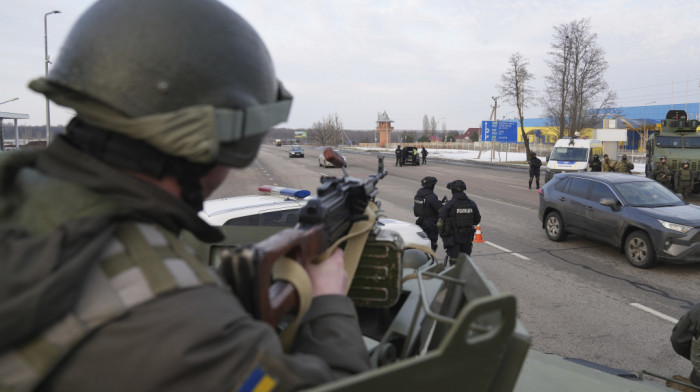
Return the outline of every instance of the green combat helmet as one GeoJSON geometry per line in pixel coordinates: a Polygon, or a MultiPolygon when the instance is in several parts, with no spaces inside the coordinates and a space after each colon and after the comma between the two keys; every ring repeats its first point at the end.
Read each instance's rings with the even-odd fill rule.
{"type": "Polygon", "coordinates": [[[215,0],[191,0],[168,2],[149,0],[102,0],[92,6],[76,24],[63,46],[56,63],[48,76],[31,82],[30,87],[59,104],[75,109],[78,118],[87,124],[144,142],[167,154],[201,164],[219,163],[233,167],[245,167],[255,158],[261,139],[269,128],[287,119],[292,98],[276,79],[272,61],[264,44],[252,27],[231,9],[215,0]]]}

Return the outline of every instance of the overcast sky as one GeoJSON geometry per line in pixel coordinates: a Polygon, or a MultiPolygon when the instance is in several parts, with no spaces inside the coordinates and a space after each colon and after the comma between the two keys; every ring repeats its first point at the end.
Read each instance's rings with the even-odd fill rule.
{"type": "MultiPolygon", "coordinates": [[[[606,79],[618,96],[618,106],[641,106],[654,100],[657,104],[700,102],[700,1],[591,0],[519,1],[482,0],[442,1],[340,1],[251,1],[223,0],[253,25],[268,45],[279,77],[295,97],[287,127],[306,128],[330,114],[338,113],[346,129],[373,129],[379,112],[387,111],[396,129],[422,130],[422,119],[425,114],[445,123],[448,130],[480,127],[481,121],[488,119],[499,82],[511,53],[520,52],[530,61],[530,72],[534,74],[533,90],[541,92],[548,72],[546,62],[555,26],[588,17],[609,64],[606,79]]],[[[20,120],[20,125],[44,125],[46,121],[44,97],[25,87],[30,80],[44,75],[44,13],[59,9],[62,13],[48,16],[48,53],[53,58],[58,57],[61,45],[74,22],[92,2],[87,0],[2,0],[0,19],[1,54],[0,102],[17,97],[21,99],[0,105],[0,111],[29,114],[30,120],[20,120]]],[[[51,124],[66,124],[72,115],[72,110],[51,104],[51,124]]],[[[499,102],[498,118],[510,118],[516,114],[512,106],[499,102]]],[[[539,107],[530,107],[525,117],[540,117],[542,113],[539,107]]]]}

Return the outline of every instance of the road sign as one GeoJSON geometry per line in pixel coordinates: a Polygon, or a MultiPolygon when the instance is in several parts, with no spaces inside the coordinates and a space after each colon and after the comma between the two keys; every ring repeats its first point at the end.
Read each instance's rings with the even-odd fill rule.
{"type": "Polygon", "coordinates": [[[510,143],[517,143],[517,132],[518,126],[517,122],[509,121],[482,121],[482,141],[494,141],[510,143]]]}

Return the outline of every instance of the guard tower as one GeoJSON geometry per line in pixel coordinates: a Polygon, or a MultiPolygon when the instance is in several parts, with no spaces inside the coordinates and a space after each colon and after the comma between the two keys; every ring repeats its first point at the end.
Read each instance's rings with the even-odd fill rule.
{"type": "Polygon", "coordinates": [[[392,122],[385,111],[383,113],[379,114],[378,119],[376,122],[377,124],[376,130],[378,131],[379,135],[379,147],[385,147],[389,146],[391,139],[390,135],[392,130],[395,129],[391,125],[392,122]]]}

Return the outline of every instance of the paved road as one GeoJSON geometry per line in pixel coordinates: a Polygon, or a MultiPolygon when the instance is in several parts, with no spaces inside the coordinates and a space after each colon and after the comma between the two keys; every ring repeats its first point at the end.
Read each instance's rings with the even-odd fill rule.
{"type": "MultiPolygon", "coordinates": [[[[556,243],[547,240],[537,216],[538,196],[536,189],[528,190],[526,169],[468,163],[438,162],[434,160],[423,166],[393,167],[393,156],[387,156],[389,175],[381,181],[379,197],[383,209],[389,217],[413,222],[412,199],[423,177],[429,175],[439,178],[436,192],[439,197],[448,193],[444,185],[458,177],[466,182],[468,195],[476,201],[483,217],[481,226],[485,243],[475,244],[473,259],[500,291],[514,293],[518,299],[519,318],[533,338],[533,348],[567,357],[579,358],[630,371],[645,369],[667,375],[687,373],[690,368],[689,362],[674,353],[668,341],[673,324],[692,304],[699,301],[698,283],[700,276],[700,266],[681,266],[663,265],[650,270],[637,269],[628,264],[624,256],[611,247],[572,236],[566,242],[556,243]]],[[[319,185],[319,175],[342,175],[340,168],[318,168],[318,150],[307,148],[304,159],[289,159],[285,147],[263,146],[256,162],[247,169],[234,171],[224,185],[211,197],[219,197],[255,193],[257,185],[268,184],[309,189],[313,191],[319,185]]],[[[349,175],[361,178],[376,171],[376,154],[347,152],[349,175]]]]}

